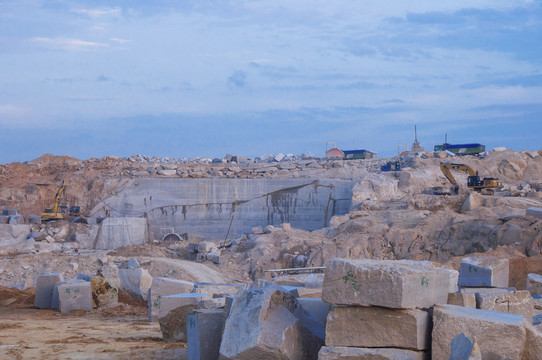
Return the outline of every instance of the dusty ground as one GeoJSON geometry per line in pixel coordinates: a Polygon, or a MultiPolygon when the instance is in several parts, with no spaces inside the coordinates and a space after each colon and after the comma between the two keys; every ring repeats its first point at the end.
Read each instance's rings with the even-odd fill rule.
{"type": "Polygon", "coordinates": [[[170,343],[163,341],[158,323],[147,323],[147,307],[123,305],[107,310],[95,310],[91,312],[74,312],[70,314],[63,314],[49,310],[38,310],[31,305],[15,306],[0,307],[0,359],[187,359],[187,350],[186,343],[180,342],[170,343]]]}

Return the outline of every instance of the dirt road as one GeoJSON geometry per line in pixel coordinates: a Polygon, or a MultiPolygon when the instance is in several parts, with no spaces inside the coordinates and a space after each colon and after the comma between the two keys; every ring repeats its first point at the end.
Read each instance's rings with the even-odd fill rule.
{"type": "Polygon", "coordinates": [[[163,341],[158,322],[147,323],[147,308],[142,306],[121,306],[105,310],[95,310],[90,313],[81,311],[64,314],[53,311],[36,309],[31,306],[19,307],[0,307],[0,359],[187,359],[187,348],[184,342],[168,343],[163,341]]]}

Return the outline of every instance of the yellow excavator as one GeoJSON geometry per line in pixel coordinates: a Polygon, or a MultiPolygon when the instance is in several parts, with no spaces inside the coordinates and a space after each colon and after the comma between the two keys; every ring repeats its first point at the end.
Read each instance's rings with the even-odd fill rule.
{"type": "Polygon", "coordinates": [[[486,194],[491,195],[494,193],[494,189],[499,189],[503,187],[502,183],[499,179],[493,178],[488,178],[480,179],[478,172],[473,170],[472,168],[464,164],[446,163],[440,162],[440,168],[445,177],[453,184],[452,192],[457,195],[459,191],[459,185],[453,176],[451,170],[465,171],[468,175],[467,182],[467,188],[486,194]]]}
{"type": "Polygon", "coordinates": [[[55,196],[55,200],[54,200],[52,208],[48,208],[44,210],[44,212],[40,214],[41,218],[42,218],[42,222],[45,222],[53,220],[60,220],[64,219],[66,211],[67,206],[60,205],[60,200],[65,190],[66,186],[64,180],[62,180],[59,188],[55,196]]]}

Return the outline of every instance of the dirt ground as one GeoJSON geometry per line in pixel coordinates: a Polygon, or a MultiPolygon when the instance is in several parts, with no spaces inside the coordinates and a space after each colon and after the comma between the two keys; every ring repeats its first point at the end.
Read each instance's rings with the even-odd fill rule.
{"type": "Polygon", "coordinates": [[[0,307],[0,359],[187,359],[187,344],[182,342],[167,343],[163,340],[158,322],[147,323],[147,308],[143,306],[123,305],[114,308],[89,312],[73,312],[69,314],[62,314],[56,311],[35,309],[32,304],[0,307]]]}

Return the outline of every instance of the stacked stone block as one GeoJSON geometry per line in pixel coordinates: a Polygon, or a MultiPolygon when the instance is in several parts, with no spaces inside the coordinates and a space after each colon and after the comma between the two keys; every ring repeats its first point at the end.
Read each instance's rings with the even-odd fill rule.
{"type": "Polygon", "coordinates": [[[172,295],[192,292],[194,287],[194,283],[187,281],[163,278],[153,278],[151,287],[149,289],[147,303],[148,303],[149,321],[158,321],[160,302],[162,297],[172,295]]]}
{"type": "Polygon", "coordinates": [[[332,304],[327,320],[325,339],[325,346],[320,350],[319,359],[369,359],[373,358],[384,359],[428,359],[431,341],[431,316],[426,309],[436,304],[447,304],[451,281],[455,276],[448,270],[438,268],[435,264],[427,262],[372,260],[355,260],[333,259],[327,262],[322,297],[324,301],[332,304]]]}

